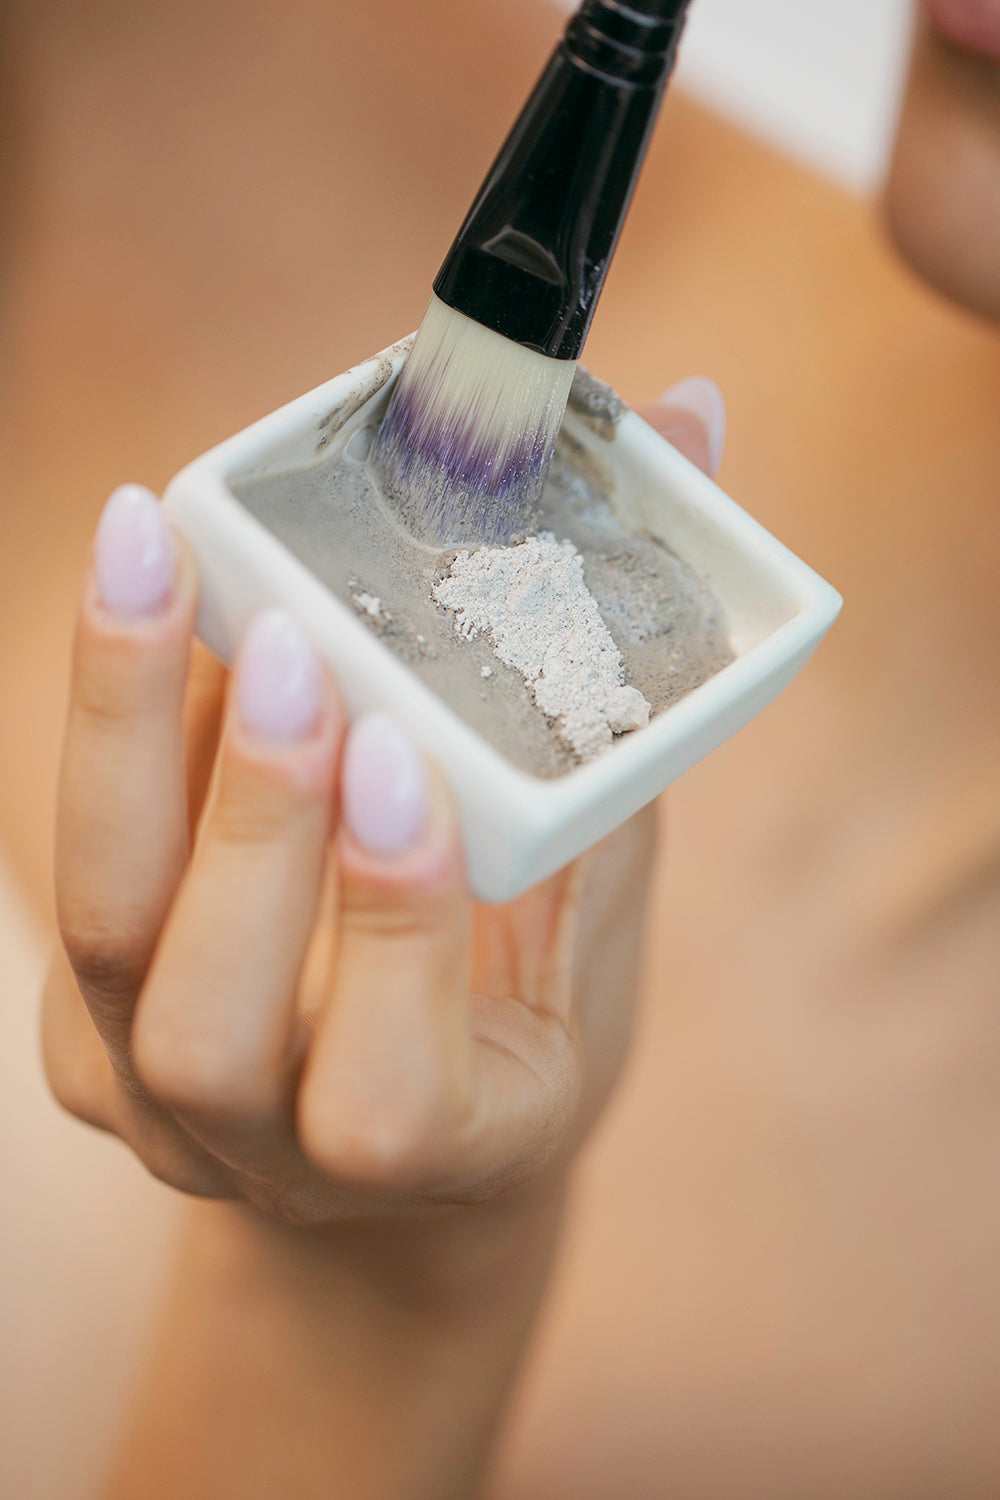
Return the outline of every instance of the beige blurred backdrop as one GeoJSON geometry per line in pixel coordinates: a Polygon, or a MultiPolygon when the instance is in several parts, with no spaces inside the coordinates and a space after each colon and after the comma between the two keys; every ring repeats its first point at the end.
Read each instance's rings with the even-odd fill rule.
{"type": "MultiPolygon", "coordinates": [[[[815,665],[777,707],[675,789],[652,911],[646,1029],[631,1078],[585,1166],[571,1243],[510,1443],[500,1492],[517,1500],[631,1500],[974,1495],[1000,1470],[992,1419],[1000,1340],[988,1261],[998,1237],[993,1202],[961,1190],[956,1160],[985,1176],[994,1169],[973,1107],[989,1083],[972,1068],[974,1017],[941,1015],[932,998],[953,972],[948,921],[882,972],[855,962],[887,933],[906,933],[989,863],[1000,820],[994,792],[997,713],[979,685],[995,669],[997,536],[992,514],[1000,456],[995,414],[1000,365],[995,334],[937,300],[894,261],[867,200],[885,155],[907,15],[896,1],[702,0],[684,78],[741,124],[679,96],[670,103],[587,357],[634,402],[689,373],[712,373],[728,392],[733,420],[723,484],[847,595],[845,619],[815,665]],[[746,11],[754,11],[754,86],[746,82],[746,11]],[[972,565],[955,536],[979,536],[972,565]]],[[[48,27],[15,36],[9,141],[16,145],[5,323],[0,712],[0,1137],[6,1190],[0,1260],[0,1493],[15,1500],[88,1500],[96,1494],[151,1323],[181,1205],[134,1166],[121,1147],[62,1117],[47,1097],[37,1058],[35,1004],[52,929],[47,874],[51,802],[73,591],[100,503],[113,482],[134,477],[160,486],[186,457],[413,326],[439,255],[552,27],[542,16],[512,40],[492,12],[455,45],[458,62],[491,57],[472,104],[421,100],[408,73],[418,19],[383,57],[393,107],[363,115],[364,38],[342,28],[299,81],[323,8],[252,2],[232,48],[224,4],[176,7],[190,31],[60,4],[40,8],[48,27]],[[331,205],[322,154],[337,158],[338,201],[331,205]],[[388,255],[405,228],[407,256],[388,255]]]]}

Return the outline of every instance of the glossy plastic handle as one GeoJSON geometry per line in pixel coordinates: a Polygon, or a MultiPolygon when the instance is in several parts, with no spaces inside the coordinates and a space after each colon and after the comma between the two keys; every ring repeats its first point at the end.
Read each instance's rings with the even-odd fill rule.
{"type": "Polygon", "coordinates": [[[487,177],[435,282],[435,293],[446,304],[517,343],[557,359],[578,359],[621,231],[676,52],[688,4],[676,1],[643,11],[615,0],[584,0],[487,177]]]}

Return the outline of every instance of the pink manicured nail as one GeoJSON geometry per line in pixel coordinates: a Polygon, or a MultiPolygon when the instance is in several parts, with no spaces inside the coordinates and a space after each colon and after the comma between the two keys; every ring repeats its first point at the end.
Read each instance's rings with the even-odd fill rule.
{"type": "Polygon", "coordinates": [[[344,755],[343,784],[344,815],[351,833],[372,855],[398,856],[414,845],[426,827],[428,812],[428,793],[426,772],[420,752],[400,725],[386,713],[370,713],[356,721],[349,732],[344,755]]]}
{"type": "Polygon", "coordinates": [[[167,601],[174,578],[176,547],[155,495],[139,484],[125,484],[115,490],[106,503],[98,525],[95,548],[95,571],[99,594],[104,607],[113,614],[124,616],[150,616],[159,613],[167,601]]]}
{"type": "Polygon", "coordinates": [[[718,385],[710,378],[697,376],[688,378],[671,387],[658,398],[658,404],[680,407],[693,413],[704,425],[707,433],[710,470],[713,476],[718,473],[721,464],[727,433],[727,410],[724,396],[718,385]]]}
{"type": "Polygon", "coordinates": [[[305,738],[316,723],[321,701],[321,673],[315,653],[305,633],[295,620],[284,610],[275,608],[264,611],[253,621],[245,637],[239,658],[236,687],[239,712],[244,725],[254,734],[268,740],[293,741],[305,738]]]}

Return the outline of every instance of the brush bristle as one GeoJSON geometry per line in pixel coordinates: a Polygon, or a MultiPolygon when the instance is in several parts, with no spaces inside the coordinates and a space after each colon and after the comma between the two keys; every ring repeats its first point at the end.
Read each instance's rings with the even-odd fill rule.
{"type": "Polygon", "coordinates": [[[433,297],[395,389],[375,446],[374,466],[386,496],[408,528],[424,540],[440,545],[472,543],[502,545],[527,532],[534,519],[568,400],[576,362],[545,357],[487,329],[433,297]]]}

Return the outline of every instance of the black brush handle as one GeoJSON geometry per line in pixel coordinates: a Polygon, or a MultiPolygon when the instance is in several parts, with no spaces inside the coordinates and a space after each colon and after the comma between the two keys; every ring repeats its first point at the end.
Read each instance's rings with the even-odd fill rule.
{"type": "Polygon", "coordinates": [[[557,49],[489,173],[433,286],[438,297],[452,308],[521,345],[558,359],[578,359],[624,222],[679,43],[689,0],[585,0],[570,22],[557,49]]]}

